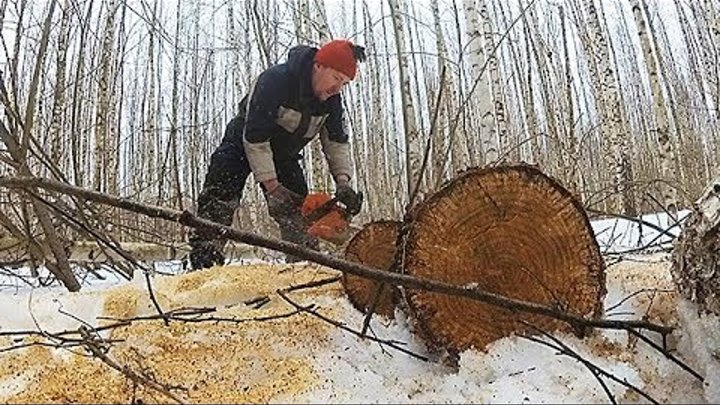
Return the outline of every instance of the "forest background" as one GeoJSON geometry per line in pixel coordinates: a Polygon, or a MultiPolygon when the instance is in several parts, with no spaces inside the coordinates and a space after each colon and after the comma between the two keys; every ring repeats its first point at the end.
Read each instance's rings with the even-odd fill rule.
{"type": "MultiPolygon", "coordinates": [[[[442,183],[468,167],[523,162],[535,164],[577,195],[591,215],[630,215],[686,209],[718,171],[720,102],[720,3],[716,0],[583,0],[321,1],[232,1],[0,0],[1,59],[0,177],[36,176],[172,209],[193,211],[211,154],[250,85],[263,69],[285,60],[288,50],[299,43],[318,46],[332,38],[344,37],[367,47],[368,59],[343,95],[354,163],[353,185],[368,198],[357,222],[401,218],[416,187],[420,196],[436,191],[442,183]]],[[[29,256],[36,264],[48,257],[59,272],[67,265],[68,245],[103,235],[115,242],[150,242],[173,246],[186,240],[187,228],[177,223],[150,218],[67,196],[60,197],[35,190],[40,200],[20,190],[0,194],[0,232],[5,246],[22,247],[24,261],[29,256]]],[[[249,180],[235,225],[273,236],[276,227],[266,214],[260,189],[249,180]]],[[[317,143],[307,149],[303,160],[311,190],[332,191],[332,184],[317,143]]]]}

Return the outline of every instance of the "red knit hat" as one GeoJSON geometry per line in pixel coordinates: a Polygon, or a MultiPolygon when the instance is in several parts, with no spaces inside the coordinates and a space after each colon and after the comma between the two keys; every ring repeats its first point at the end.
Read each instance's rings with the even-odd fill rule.
{"type": "Polygon", "coordinates": [[[314,60],[318,63],[336,70],[346,75],[352,80],[356,76],[357,64],[353,52],[352,42],[342,39],[337,39],[329,42],[320,48],[317,52],[314,60]]]}

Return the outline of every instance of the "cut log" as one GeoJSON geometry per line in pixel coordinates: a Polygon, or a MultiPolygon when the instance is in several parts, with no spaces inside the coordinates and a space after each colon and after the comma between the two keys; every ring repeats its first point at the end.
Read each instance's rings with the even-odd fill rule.
{"type": "MultiPolygon", "coordinates": [[[[404,247],[397,252],[395,262],[398,270],[410,275],[484,290],[520,300],[554,306],[576,315],[597,317],[601,314],[603,299],[606,292],[604,263],[586,213],[577,199],[557,182],[533,166],[520,165],[469,170],[453,180],[409,213],[401,228],[400,240],[404,247]]],[[[419,290],[402,290],[416,330],[432,348],[443,349],[456,353],[472,347],[482,350],[494,340],[529,329],[519,319],[546,331],[567,328],[566,324],[543,316],[514,312],[476,301],[419,290]]]]}
{"type": "MultiPolygon", "coordinates": [[[[396,249],[396,242],[400,225],[399,221],[376,221],[368,224],[351,239],[345,251],[345,259],[383,270],[389,270],[392,266],[396,249]]],[[[360,277],[344,273],[342,283],[351,303],[361,312],[366,313],[373,302],[378,282],[360,277]]],[[[380,293],[380,297],[374,312],[393,319],[398,296],[397,287],[386,284],[380,293]]]]}
{"type": "Polygon", "coordinates": [[[694,206],[686,221],[682,231],[676,240],[673,247],[671,273],[674,281],[681,295],[690,301],[697,304],[700,310],[720,315],[720,176],[709,185],[694,206]]]}

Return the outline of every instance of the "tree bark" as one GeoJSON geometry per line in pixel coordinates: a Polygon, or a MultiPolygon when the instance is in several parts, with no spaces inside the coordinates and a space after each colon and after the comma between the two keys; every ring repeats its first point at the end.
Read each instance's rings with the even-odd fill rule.
{"type": "Polygon", "coordinates": [[[483,47],[482,31],[479,20],[479,15],[475,0],[463,0],[463,5],[466,21],[466,32],[468,39],[468,57],[471,67],[471,83],[478,83],[470,104],[476,106],[480,122],[480,130],[478,136],[482,145],[484,158],[484,163],[495,162],[499,156],[499,146],[494,129],[492,94],[490,89],[489,76],[484,76],[485,72],[481,71],[482,66],[485,65],[485,57],[483,47]]]}
{"type": "Polygon", "coordinates": [[[688,300],[698,305],[700,310],[720,315],[720,177],[716,177],[710,184],[695,203],[683,230],[675,242],[672,257],[671,273],[680,293],[688,300]]]}
{"type": "Polygon", "coordinates": [[[396,44],[396,49],[398,61],[398,71],[400,80],[402,107],[402,114],[405,131],[405,159],[407,188],[408,196],[414,195],[418,190],[414,189],[417,179],[420,174],[420,167],[422,156],[422,149],[418,130],[414,104],[411,89],[409,65],[405,40],[405,31],[402,17],[400,0],[387,0],[390,6],[396,44]]]}
{"type": "Polygon", "coordinates": [[[661,186],[665,206],[674,216],[677,211],[677,200],[676,189],[667,183],[675,181],[674,160],[674,152],[671,146],[668,119],[668,113],[660,81],[658,66],[661,61],[661,55],[657,50],[657,41],[652,41],[655,45],[655,54],[653,50],[647,29],[647,25],[644,17],[648,15],[646,5],[638,0],[634,0],[632,6],[642,49],[644,55],[646,71],[650,80],[651,92],[654,103],[653,107],[656,139],[659,146],[659,153],[662,178],[665,180],[661,186]]]}

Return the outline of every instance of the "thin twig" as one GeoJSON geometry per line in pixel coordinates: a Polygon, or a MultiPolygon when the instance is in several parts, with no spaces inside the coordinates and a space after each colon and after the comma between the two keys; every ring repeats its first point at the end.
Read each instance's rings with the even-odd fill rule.
{"type": "Polygon", "coordinates": [[[341,276],[334,276],[334,277],[313,281],[297,285],[293,285],[283,290],[289,292],[305,289],[314,288],[334,283],[341,280],[341,276]]]}
{"type": "MultiPolygon", "coordinates": [[[[613,375],[613,374],[606,371],[581,356],[575,351],[554,336],[539,328],[525,321],[520,322],[542,335],[551,340],[554,344],[539,338],[532,336],[520,335],[526,339],[544,345],[559,351],[560,353],[568,356],[576,360],[582,364],[592,372],[597,373],[631,389],[641,395],[649,401],[655,404],[659,403],[648,394],[634,385],[613,375]]],[[[614,399],[611,396],[611,401],[614,399]]]]}
{"type": "Polygon", "coordinates": [[[657,225],[637,217],[620,214],[611,213],[586,207],[586,210],[591,213],[624,219],[633,222],[649,227],[655,230],[661,234],[659,236],[666,235],[672,239],[676,238],[678,236],[668,231],[673,228],[680,224],[676,223],[671,226],[667,228],[663,228],[657,225]]]}
{"type": "Polygon", "coordinates": [[[329,318],[319,313],[314,309],[314,305],[303,306],[295,302],[291,299],[288,296],[283,290],[276,290],[277,294],[281,296],[284,300],[301,312],[304,312],[314,316],[338,328],[362,338],[365,337],[371,340],[388,346],[394,349],[407,354],[422,361],[430,361],[427,357],[413,352],[398,345],[396,341],[380,339],[375,337],[365,336],[360,332],[348,327],[343,323],[329,318]]]}
{"type": "Polygon", "coordinates": [[[129,367],[120,365],[106,355],[107,350],[104,340],[93,336],[86,327],[82,326],[79,329],[80,335],[85,339],[85,347],[96,357],[112,368],[118,371],[134,382],[140,384],[158,392],[178,403],[186,403],[170,391],[167,387],[151,378],[136,372],[129,367]]]}
{"type": "Polygon", "coordinates": [[[682,361],[671,354],[666,350],[658,345],[647,337],[642,334],[638,331],[633,329],[629,329],[628,331],[638,338],[646,343],[656,350],[663,354],[667,358],[676,364],[696,378],[700,381],[704,383],[705,378],[682,361]]]}
{"type": "MultiPolygon", "coordinates": [[[[81,223],[66,212],[62,210],[58,209],[58,207],[32,191],[28,191],[28,193],[71,223],[74,224],[90,234],[98,241],[104,244],[122,257],[141,269],[144,273],[146,281],[146,284],[151,301],[158,314],[163,315],[164,313],[160,305],[155,296],[150,278],[150,269],[142,265],[134,259],[134,257],[119,246],[115,246],[114,244],[107,241],[103,236],[81,223]]],[[[167,318],[163,318],[166,326],[170,324],[167,318]]]]}
{"type": "Polygon", "coordinates": [[[606,313],[611,311],[622,305],[623,303],[636,296],[643,293],[649,292],[658,293],[656,292],[670,293],[675,291],[673,290],[667,289],[647,288],[643,288],[632,293],[628,295],[622,299],[617,303],[609,307],[605,311],[606,313]]]}

